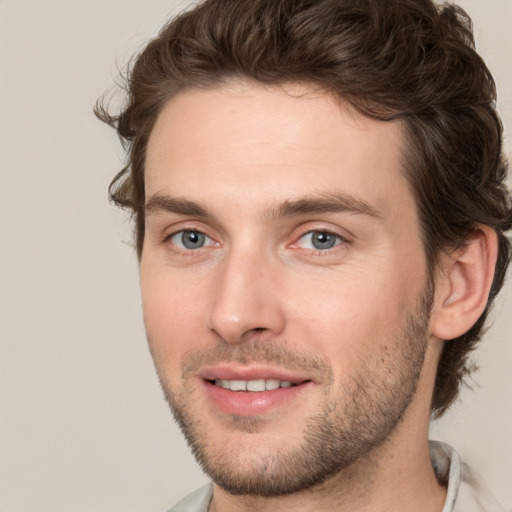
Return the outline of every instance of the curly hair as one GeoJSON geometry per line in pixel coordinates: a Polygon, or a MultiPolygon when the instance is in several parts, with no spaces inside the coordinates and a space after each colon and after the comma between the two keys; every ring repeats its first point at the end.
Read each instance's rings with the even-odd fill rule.
{"type": "Polygon", "coordinates": [[[127,151],[127,165],[114,177],[109,190],[112,202],[130,210],[134,217],[137,254],[141,256],[144,238],[144,168],[147,143],[156,119],[166,102],[178,92],[188,88],[211,88],[241,78],[268,84],[301,83],[316,85],[349,102],[363,114],[381,120],[401,119],[406,127],[405,173],[416,201],[429,275],[433,281],[441,252],[460,246],[478,223],[492,227],[498,235],[498,260],[487,306],[480,318],[466,334],[445,343],[438,368],[431,408],[434,416],[441,416],[458,396],[464,377],[471,371],[468,357],[479,341],[488,312],[503,283],[510,256],[510,243],[505,233],[512,226],[511,196],[505,184],[507,163],[502,151],[502,125],[496,110],[495,83],[482,58],[476,53],[471,18],[456,5],[437,6],[432,0],[205,0],[193,9],[171,20],[134,60],[126,75],[126,103],[119,113],[109,113],[105,98],[96,104],[96,115],[116,129],[127,151]]]}

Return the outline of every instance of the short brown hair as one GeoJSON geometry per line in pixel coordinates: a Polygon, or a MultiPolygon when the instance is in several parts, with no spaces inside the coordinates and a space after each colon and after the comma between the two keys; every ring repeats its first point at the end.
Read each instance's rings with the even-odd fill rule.
{"type": "Polygon", "coordinates": [[[511,199],[505,184],[507,165],[502,153],[502,126],[495,108],[496,93],[493,78],[475,49],[470,17],[454,4],[438,7],[430,0],[207,0],[169,22],[136,58],[126,77],[127,103],[120,113],[111,115],[99,101],[95,114],[116,129],[128,152],[128,162],[110,184],[110,197],[115,203],[132,211],[134,217],[137,253],[141,256],[144,238],[144,166],[147,143],[157,117],[167,100],[183,89],[192,87],[209,88],[238,79],[252,80],[267,84],[298,82],[314,84],[348,101],[364,114],[381,120],[402,119],[406,127],[405,171],[416,200],[430,277],[432,281],[441,251],[461,245],[478,223],[491,226],[498,234],[499,254],[487,307],[475,325],[465,335],[446,343],[439,365],[432,402],[432,412],[438,416],[444,413],[458,395],[463,377],[469,373],[468,356],[480,338],[484,322],[495,297],[502,286],[510,257],[510,243],[505,234],[512,224],[511,199]]]}

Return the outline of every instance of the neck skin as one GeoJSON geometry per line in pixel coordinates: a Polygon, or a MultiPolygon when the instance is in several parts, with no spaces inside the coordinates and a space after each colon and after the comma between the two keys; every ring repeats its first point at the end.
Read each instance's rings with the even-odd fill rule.
{"type": "Polygon", "coordinates": [[[328,481],[295,494],[272,498],[249,496],[232,496],[214,484],[214,493],[209,512],[287,512],[291,511],[312,512],[322,511],[351,512],[389,512],[403,510],[412,510],[422,512],[441,512],[446,496],[446,488],[437,481],[430,459],[428,444],[428,433],[430,418],[430,404],[441,341],[435,340],[427,354],[415,397],[390,437],[350,467],[343,470],[328,481]]]}

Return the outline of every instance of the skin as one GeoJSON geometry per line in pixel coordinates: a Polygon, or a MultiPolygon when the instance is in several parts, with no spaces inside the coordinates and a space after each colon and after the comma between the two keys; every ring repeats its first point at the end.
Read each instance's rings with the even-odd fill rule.
{"type": "MultiPolygon", "coordinates": [[[[429,460],[427,439],[433,381],[441,346],[421,308],[428,288],[426,266],[414,200],[401,168],[404,135],[400,122],[381,122],[364,117],[343,102],[304,86],[269,87],[235,82],[220,89],[184,91],[168,102],[159,116],[149,140],[146,162],[146,231],[140,268],[144,316],[150,347],[162,385],[178,419],[190,426],[206,461],[248,480],[269,463],[276,476],[289,470],[286,460],[304,444],[306,427],[330,410],[337,421],[362,434],[359,449],[323,482],[282,495],[236,496],[215,484],[213,508],[220,512],[247,510],[441,510],[446,490],[437,483],[429,460]],[[244,407],[212,399],[206,383],[216,371],[251,377],[271,374],[300,381],[301,385],[276,403],[244,407]],[[206,234],[204,245],[192,250],[183,246],[183,230],[206,234]],[[336,245],[320,250],[312,245],[311,232],[332,233],[336,245]],[[369,399],[353,406],[356,383],[364,383],[369,399]],[[408,353],[403,351],[408,338],[419,341],[408,353]],[[376,404],[391,412],[382,422],[376,404]],[[413,318],[419,325],[413,336],[407,331],[413,318]],[[376,417],[376,425],[368,429],[367,419],[376,417]],[[398,396],[389,397],[394,385],[398,396]],[[363,440],[369,429],[373,438],[363,440]]],[[[441,299],[435,296],[434,311],[441,299]]]]}

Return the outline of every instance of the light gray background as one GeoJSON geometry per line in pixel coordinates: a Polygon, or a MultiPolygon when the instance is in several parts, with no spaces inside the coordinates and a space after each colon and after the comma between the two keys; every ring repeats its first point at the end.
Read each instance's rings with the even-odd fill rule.
{"type": "MultiPolygon", "coordinates": [[[[189,454],[161,396],[146,345],[141,318],[135,255],[125,243],[131,239],[127,217],[106,202],[107,184],[121,164],[123,154],[112,132],[93,118],[92,107],[97,97],[111,86],[118,67],[155,32],[167,16],[184,8],[189,1],[146,1],[0,0],[0,471],[0,512],[63,511],[162,511],[205,480],[189,454]]],[[[512,378],[509,373],[512,359],[510,283],[496,309],[496,321],[476,357],[482,368],[475,378],[475,392],[464,392],[462,402],[433,431],[432,436],[451,442],[482,476],[508,509],[512,507],[512,378]]],[[[474,18],[479,46],[499,84],[501,111],[508,129],[507,154],[511,156],[512,139],[511,0],[460,0],[474,18]]]]}

